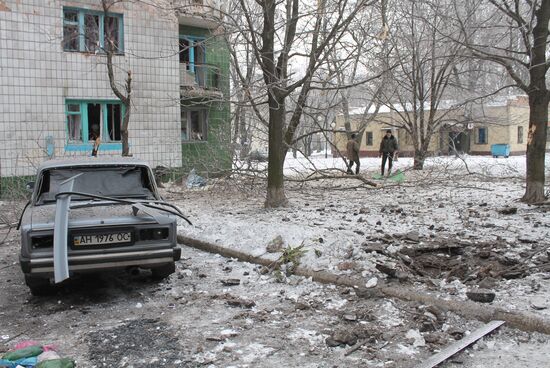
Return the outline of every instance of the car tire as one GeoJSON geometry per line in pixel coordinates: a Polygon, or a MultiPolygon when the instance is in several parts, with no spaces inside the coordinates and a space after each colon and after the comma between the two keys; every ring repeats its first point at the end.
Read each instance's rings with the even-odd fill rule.
{"type": "Polygon", "coordinates": [[[175,272],[175,263],[170,263],[162,266],[151,268],[153,278],[158,280],[167,278],[170,275],[175,272]]]}
{"type": "Polygon", "coordinates": [[[52,295],[55,291],[55,287],[50,283],[49,279],[42,278],[25,275],[25,284],[29,287],[30,291],[33,296],[43,296],[52,295]]]}

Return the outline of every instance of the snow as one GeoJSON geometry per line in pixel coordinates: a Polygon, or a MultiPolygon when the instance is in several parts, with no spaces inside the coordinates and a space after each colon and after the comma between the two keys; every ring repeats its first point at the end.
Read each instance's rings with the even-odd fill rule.
{"type": "MultiPolygon", "coordinates": [[[[452,242],[458,240],[480,248],[487,244],[501,244],[494,253],[513,262],[521,262],[541,244],[547,244],[550,237],[550,218],[542,207],[530,206],[518,201],[524,191],[525,156],[502,158],[465,155],[460,157],[435,157],[427,159],[424,171],[412,171],[412,158],[400,158],[393,168],[405,171],[406,181],[400,185],[390,181],[378,181],[379,188],[364,187],[361,182],[334,170],[342,178],[313,181],[300,185],[287,180],[286,193],[290,203],[287,208],[263,209],[265,187],[251,186],[239,181],[215,183],[202,189],[190,190],[173,185],[167,187],[167,195],[179,205],[195,225],[180,230],[181,234],[275,261],[281,253],[267,253],[266,247],[276,236],[281,236],[285,246],[296,247],[303,245],[307,252],[299,260],[301,266],[361,278],[371,286],[375,280],[385,280],[386,276],[375,268],[377,263],[396,264],[393,260],[375,252],[365,253],[364,247],[385,236],[392,238],[388,243],[380,243],[388,254],[397,254],[408,243],[398,240],[400,235],[413,231],[418,233],[420,246],[434,237],[452,242]],[[506,206],[517,207],[517,213],[506,215],[498,211],[506,206]]],[[[518,279],[497,279],[494,289],[496,297],[492,305],[512,311],[530,311],[547,318],[550,314],[550,272],[540,271],[518,279]]],[[[294,179],[304,178],[317,170],[346,169],[341,158],[327,157],[321,152],[309,158],[288,156],[285,165],[285,174],[294,179]]],[[[467,300],[466,290],[477,285],[441,278],[432,280],[434,285],[416,283],[409,285],[445,299],[467,300]]],[[[316,283],[292,275],[282,281],[297,286],[285,296],[291,300],[307,302],[308,298],[319,298],[316,283]]],[[[388,301],[382,303],[380,323],[388,329],[399,329],[410,318],[388,301]]],[[[305,339],[311,344],[323,337],[301,326],[288,331],[288,339],[305,339]]],[[[361,174],[369,180],[379,169],[380,160],[376,158],[361,158],[361,174]]],[[[415,332],[410,332],[411,345],[403,344],[399,346],[402,355],[416,355],[423,344],[415,332]]],[[[333,297],[324,303],[324,309],[336,313],[349,307],[346,298],[333,297]]],[[[252,282],[268,284],[273,281],[273,275],[263,275],[252,282]]],[[[498,339],[492,342],[494,354],[501,353],[504,347],[498,339]]],[[[257,351],[243,354],[269,354],[259,346],[257,351]]],[[[539,254],[530,261],[547,255],[539,254]]],[[[271,313],[281,313],[275,307],[271,313]]]]}
{"type": "MultiPolygon", "coordinates": [[[[519,98],[527,98],[527,95],[509,95],[511,96],[500,97],[486,103],[486,107],[500,107],[507,106],[510,101],[516,100],[519,98]]],[[[414,107],[410,102],[404,105],[400,104],[393,104],[391,107],[387,105],[381,105],[379,108],[378,113],[388,113],[392,111],[402,112],[407,111],[413,111],[414,107]]],[[[455,108],[461,106],[463,103],[455,100],[441,100],[439,103],[439,110],[443,110],[455,108]]],[[[350,107],[349,112],[350,115],[363,115],[366,107],[350,107]]],[[[376,110],[376,105],[369,106],[368,114],[373,114],[376,110]]],[[[424,111],[430,111],[431,107],[429,101],[424,104],[424,111]]]]}
{"type": "MultiPolygon", "coordinates": [[[[474,241],[494,241],[498,239],[519,243],[504,254],[512,258],[520,259],[518,252],[531,249],[531,245],[520,243],[518,239],[533,237],[541,239],[549,237],[548,220],[534,209],[517,201],[522,194],[522,174],[525,170],[525,156],[497,158],[477,156],[465,156],[459,159],[452,157],[437,157],[427,159],[424,172],[409,171],[413,158],[401,158],[394,167],[405,171],[408,179],[402,186],[376,190],[354,188],[359,183],[350,179],[315,182],[303,190],[294,189],[287,193],[290,201],[290,208],[266,210],[262,207],[263,199],[261,194],[251,195],[235,193],[232,198],[220,198],[215,190],[206,192],[207,201],[178,202],[196,226],[183,230],[183,234],[273,260],[279,255],[266,253],[265,246],[278,235],[282,235],[286,246],[296,247],[303,244],[307,252],[300,260],[301,264],[316,270],[326,270],[344,274],[351,271],[338,271],[338,264],[345,261],[355,261],[364,272],[365,282],[378,274],[372,269],[381,256],[375,253],[366,258],[360,248],[366,237],[381,234],[401,234],[416,230],[421,237],[440,236],[452,239],[458,235],[462,239],[474,241]],[[507,205],[518,207],[518,215],[500,215],[494,211],[507,205]],[[380,211],[389,206],[399,206],[407,216],[396,216],[380,211]],[[340,185],[341,190],[326,190],[326,188],[340,185]],[[367,213],[357,214],[362,207],[367,213]],[[535,229],[532,222],[540,222],[535,229]]],[[[345,168],[342,159],[326,158],[322,154],[309,159],[288,157],[285,166],[285,172],[297,178],[311,173],[313,169],[345,168]]],[[[379,159],[364,157],[361,161],[362,173],[368,178],[378,170],[379,159]]],[[[389,244],[386,251],[393,253],[400,249],[400,244],[389,244]]]]}

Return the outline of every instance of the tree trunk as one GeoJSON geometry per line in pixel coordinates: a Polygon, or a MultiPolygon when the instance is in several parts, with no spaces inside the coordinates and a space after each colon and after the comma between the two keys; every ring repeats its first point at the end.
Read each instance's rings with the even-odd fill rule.
{"type": "Polygon", "coordinates": [[[122,156],[132,156],[130,155],[129,146],[129,137],[128,130],[130,114],[130,106],[125,106],[125,113],[121,130],[122,152],[122,156]]]}
{"type": "MultiPolygon", "coordinates": [[[[338,275],[325,270],[318,271],[299,266],[292,271],[296,276],[311,277],[313,281],[325,284],[330,284],[354,288],[363,297],[375,297],[396,298],[406,301],[418,302],[427,305],[433,305],[446,311],[451,311],[469,319],[476,319],[488,322],[494,320],[505,320],[508,326],[530,332],[537,332],[550,334],[550,321],[532,313],[509,312],[500,308],[472,302],[441,298],[399,285],[391,286],[381,283],[374,288],[368,289],[363,286],[364,279],[351,277],[347,275],[338,275]]],[[[243,262],[247,262],[261,265],[269,269],[273,269],[280,264],[281,260],[274,260],[256,256],[223,246],[196,239],[178,235],[177,239],[179,243],[204,251],[221,255],[228,258],[235,258],[243,262]]]]}
{"type": "Polygon", "coordinates": [[[544,189],[545,179],[545,156],[547,129],[548,113],[549,96],[547,91],[536,91],[529,94],[529,103],[530,107],[529,120],[529,127],[527,144],[526,165],[526,190],[524,195],[521,200],[528,203],[535,203],[545,201],[544,189]]]}
{"type": "Polygon", "coordinates": [[[524,195],[521,200],[528,203],[540,202],[544,200],[545,165],[546,131],[547,133],[548,111],[549,95],[546,84],[547,62],[547,42],[549,33],[548,26],[550,19],[550,0],[543,0],[540,4],[539,8],[536,12],[536,25],[533,30],[533,46],[531,50],[531,58],[529,72],[530,82],[527,92],[529,99],[530,110],[526,160],[526,190],[524,195]]]}
{"type": "Polygon", "coordinates": [[[267,194],[265,204],[265,208],[275,208],[285,206],[288,204],[284,189],[284,180],[283,171],[284,159],[283,155],[286,150],[283,145],[283,132],[285,117],[285,107],[284,100],[278,100],[270,93],[268,98],[269,108],[269,140],[268,144],[269,148],[268,165],[268,177],[267,194]]]}
{"type": "Polygon", "coordinates": [[[243,159],[249,155],[250,151],[250,140],[248,136],[247,123],[246,125],[247,115],[244,107],[240,107],[240,111],[239,118],[237,122],[240,136],[240,158],[243,159]]]}
{"type": "Polygon", "coordinates": [[[421,149],[415,149],[414,154],[413,170],[423,170],[425,160],[426,156],[426,151],[421,149]]]}

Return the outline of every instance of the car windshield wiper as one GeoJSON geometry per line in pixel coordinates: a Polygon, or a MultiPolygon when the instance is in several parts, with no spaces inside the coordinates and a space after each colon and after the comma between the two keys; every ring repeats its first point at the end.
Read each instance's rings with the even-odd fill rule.
{"type": "Polygon", "coordinates": [[[191,221],[184,215],[178,207],[174,205],[164,201],[152,200],[141,200],[123,199],[92,194],[79,192],[69,191],[64,192],[60,192],[55,195],[56,199],[61,196],[68,195],[73,195],[103,200],[132,205],[133,204],[141,204],[144,206],[149,208],[166,212],[181,218],[186,221],[190,225],[192,225],[191,221]],[[169,207],[169,209],[163,206],[169,207]]]}
{"type": "Polygon", "coordinates": [[[79,208],[96,206],[108,204],[118,204],[118,202],[111,201],[111,200],[107,201],[107,200],[84,198],[79,198],[75,199],[72,199],[70,207],[71,208],[79,208]],[[72,201],[74,201],[78,203],[73,203],[72,201]]]}

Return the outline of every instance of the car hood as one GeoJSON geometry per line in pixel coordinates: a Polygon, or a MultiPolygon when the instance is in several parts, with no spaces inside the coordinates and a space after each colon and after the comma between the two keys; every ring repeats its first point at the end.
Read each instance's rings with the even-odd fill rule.
{"type": "MultiPolygon", "coordinates": [[[[150,223],[156,223],[154,218],[140,210],[135,216],[131,205],[121,204],[102,204],[94,203],[86,207],[82,207],[76,201],[71,204],[76,207],[71,208],[69,212],[69,228],[96,226],[107,226],[128,225],[150,223]]],[[[53,229],[55,220],[55,215],[56,205],[54,203],[30,208],[30,220],[32,231],[41,230],[53,229]]],[[[162,213],[168,216],[171,216],[167,213],[162,213]]]]}

